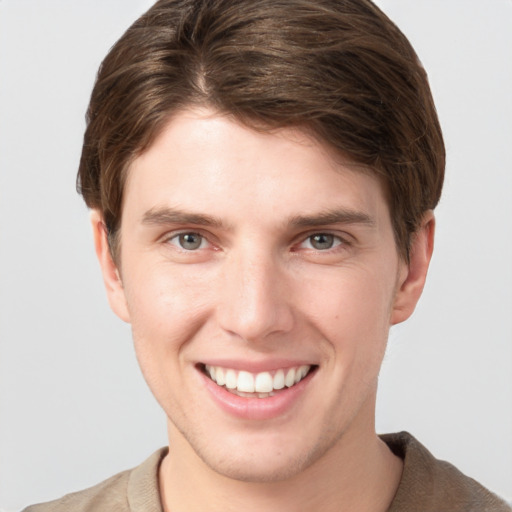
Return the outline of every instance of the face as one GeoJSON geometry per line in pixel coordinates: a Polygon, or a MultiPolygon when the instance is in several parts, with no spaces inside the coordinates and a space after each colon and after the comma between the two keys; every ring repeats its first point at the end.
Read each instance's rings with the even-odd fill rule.
{"type": "Polygon", "coordinates": [[[336,161],[323,146],[298,131],[284,130],[272,134],[256,132],[210,111],[190,110],[175,116],[150,148],[132,163],[126,185],[122,215],[120,259],[117,269],[111,261],[98,215],[92,217],[111,306],[121,318],[131,323],[136,351],[145,378],[168,417],[170,441],[217,472],[241,480],[262,481],[291,477],[340,449],[347,439],[362,443],[374,433],[373,421],[377,380],[390,326],[410,315],[419,294],[410,293],[410,270],[398,256],[383,188],[377,179],[349,162],[336,161]]]}

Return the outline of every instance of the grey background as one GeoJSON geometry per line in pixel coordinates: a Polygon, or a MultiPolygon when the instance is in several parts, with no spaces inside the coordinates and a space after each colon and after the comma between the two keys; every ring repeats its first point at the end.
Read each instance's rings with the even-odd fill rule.
{"type": "MultiPolygon", "coordinates": [[[[165,419],[143,382],[134,357],[129,328],[109,312],[92,246],[86,209],[74,190],[85,112],[96,69],[108,49],[134,19],[150,5],[150,0],[1,0],[0,5],[0,509],[14,511],[29,503],[50,499],[94,483],[139,462],[166,442],[165,419]]],[[[393,331],[382,375],[377,415],[378,431],[410,430],[440,458],[445,458],[498,493],[512,499],[512,2],[508,0],[380,0],[379,4],[409,37],[428,71],[446,139],[448,154],[447,180],[443,200],[439,207],[436,249],[425,293],[413,318],[393,331]]]]}

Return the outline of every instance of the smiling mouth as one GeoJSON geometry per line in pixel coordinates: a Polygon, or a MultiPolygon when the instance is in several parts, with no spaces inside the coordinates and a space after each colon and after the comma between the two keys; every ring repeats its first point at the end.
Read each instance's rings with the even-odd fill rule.
{"type": "Polygon", "coordinates": [[[266,398],[274,396],[280,392],[297,384],[316,369],[317,365],[304,365],[264,372],[254,373],[216,366],[206,365],[202,365],[203,373],[218,385],[224,388],[228,391],[238,396],[246,398],[266,398]]]}

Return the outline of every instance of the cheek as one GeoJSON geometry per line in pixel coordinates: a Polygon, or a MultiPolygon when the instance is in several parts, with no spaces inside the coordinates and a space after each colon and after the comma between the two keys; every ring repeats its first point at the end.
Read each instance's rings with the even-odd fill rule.
{"type": "Polygon", "coordinates": [[[196,272],[177,272],[164,265],[153,269],[149,269],[125,284],[125,293],[131,321],[132,332],[136,350],[141,366],[158,365],[163,362],[166,356],[180,351],[194,336],[201,327],[211,302],[205,282],[204,277],[196,272]]]}
{"type": "Polygon", "coordinates": [[[309,309],[311,318],[316,319],[318,324],[330,331],[328,338],[335,338],[368,340],[380,334],[379,338],[388,331],[390,323],[390,311],[394,293],[394,282],[387,277],[383,279],[382,274],[368,271],[360,268],[343,268],[304,282],[302,295],[305,308],[309,309]]]}
{"type": "Polygon", "coordinates": [[[163,263],[150,268],[146,267],[142,272],[132,275],[132,279],[125,283],[125,293],[133,327],[156,330],[177,322],[182,318],[193,319],[205,305],[208,289],[206,285],[208,279],[200,269],[184,269],[163,263]]]}
{"type": "Polygon", "coordinates": [[[203,279],[181,273],[170,273],[167,268],[159,271],[149,271],[142,273],[136,278],[125,284],[125,290],[131,321],[132,334],[136,356],[143,375],[149,387],[157,400],[164,409],[178,406],[177,396],[172,393],[172,389],[179,389],[181,385],[180,380],[185,363],[186,348],[191,340],[195,339],[199,330],[203,327],[207,308],[207,299],[204,293],[203,279]]]}
{"type": "Polygon", "coordinates": [[[351,409],[353,401],[362,400],[374,389],[386,347],[390,324],[390,305],[393,297],[394,285],[390,279],[378,279],[382,274],[363,270],[359,268],[341,269],[328,279],[317,279],[309,283],[309,292],[303,299],[309,298],[309,319],[315,330],[322,335],[326,367],[338,380],[339,386],[336,400],[343,402],[347,410],[351,409]]]}

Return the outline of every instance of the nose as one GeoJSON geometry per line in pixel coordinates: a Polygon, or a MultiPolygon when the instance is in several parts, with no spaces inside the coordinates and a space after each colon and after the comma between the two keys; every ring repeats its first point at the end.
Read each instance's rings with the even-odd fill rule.
{"type": "Polygon", "coordinates": [[[222,277],[221,289],[218,306],[218,317],[221,327],[226,331],[246,341],[262,341],[269,338],[273,335],[286,333],[292,329],[294,321],[289,287],[285,270],[282,265],[268,254],[256,253],[249,250],[232,254],[227,260],[222,277]]]}

